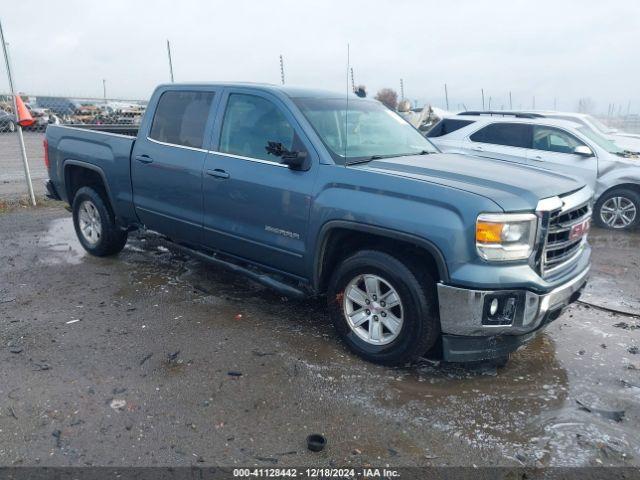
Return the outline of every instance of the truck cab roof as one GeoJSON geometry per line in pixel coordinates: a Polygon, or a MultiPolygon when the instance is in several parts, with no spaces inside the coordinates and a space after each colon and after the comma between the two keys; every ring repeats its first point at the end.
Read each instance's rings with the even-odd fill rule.
{"type": "MultiPolygon", "coordinates": [[[[278,94],[284,95],[290,98],[345,98],[345,92],[339,92],[323,89],[281,85],[267,83],[253,82],[190,82],[186,83],[171,83],[158,85],[157,89],[182,89],[192,87],[199,87],[214,86],[220,88],[251,88],[278,94]]],[[[349,98],[357,98],[354,93],[349,92],[349,98]]]]}

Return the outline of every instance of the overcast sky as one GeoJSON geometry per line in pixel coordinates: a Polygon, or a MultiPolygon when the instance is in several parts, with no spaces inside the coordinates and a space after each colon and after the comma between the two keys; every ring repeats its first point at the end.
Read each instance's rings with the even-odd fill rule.
{"type": "MultiPolygon", "coordinates": [[[[514,107],[531,108],[534,95],[537,108],[552,108],[555,97],[559,109],[575,109],[579,98],[590,96],[597,110],[604,113],[613,102],[625,112],[631,100],[631,111],[640,114],[640,2],[636,0],[581,1],[547,0],[450,0],[446,2],[423,0],[370,1],[328,0],[137,1],[114,0],[95,2],[66,0],[5,2],[0,13],[14,68],[14,76],[19,92],[76,96],[102,96],[102,79],[106,78],[108,97],[147,98],[156,84],[169,81],[165,39],[171,39],[176,81],[238,80],[280,83],[279,54],[284,54],[286,83],[345,91],[347,80],[347,46],[349,42],[356,83],[364,83],[371,94],[385,86],[399,90],[399,79],[404,78],[406,98],[444,106],[444,83],[448,84],[450,108],[481,108],[481,87],[494,108],[508,107],[508,92],[512,91],[514,107]]],[[[8,89],[4,67],[0,71],[0,92],[8,89]]]]}

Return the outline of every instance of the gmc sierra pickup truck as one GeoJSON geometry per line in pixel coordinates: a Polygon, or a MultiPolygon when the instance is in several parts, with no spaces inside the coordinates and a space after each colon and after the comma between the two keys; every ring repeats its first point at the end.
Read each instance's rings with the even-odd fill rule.
{"type": "Polygon", "coordinates": [[[576,178],[539,169],[439,151],[411,125],[376,101],[315,90],[240,83],[161,85],[155,90],[139,128],[48,126],[45,143],[49,196],[69,202],[78,239],[88,252],[97,256],[114,255],[124,248],[129,232],[140,227],[161,233],[178,247],[205,261],[224,266],[291,296],[327,294],[328,308],[337,332],[351,350],[370,361],[388,365],[406,364],[431,351],[448,361],[506,360],[509,354],[559,316],[566,306],[577,299],[586,282],[590,263],[590,248],[587,242],[593,192],[576,178]]]}

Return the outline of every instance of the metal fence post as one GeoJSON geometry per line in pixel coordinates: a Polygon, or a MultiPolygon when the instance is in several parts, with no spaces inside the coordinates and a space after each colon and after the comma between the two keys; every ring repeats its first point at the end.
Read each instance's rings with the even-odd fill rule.
{"type": "Polygon", "coordinates": [[[34,207],[36,205],[36,201],[33,188],[28,162],[22,130],[22,128],[18,122],[18,111],[17,106],[16,93],[13,82],[7,48],[1,22],[0,23],[0,41],[2,44],[10,90],[13,98],[14,112],[15,117],[19,144],[28,191],[31,203],[34,207]]]}

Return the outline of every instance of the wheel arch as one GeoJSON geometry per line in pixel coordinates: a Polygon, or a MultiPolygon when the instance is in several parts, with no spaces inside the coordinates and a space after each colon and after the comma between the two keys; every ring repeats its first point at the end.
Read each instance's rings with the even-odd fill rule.
{"type": "Polygon", "coordinates": [[[449,278],[448,269],[443,255],[438,247],[429,240],[407,233],[381,227],[343,220],[333,220],[324,224],[320,231],[318,245],[314,259],[312,285],[316,292],[321,293],[325,291],[333,268],[343,259],[351,253],[364,248],[378,248],[393,254],[390,247],[404,246],[400,256],[416,255],[426,261],[425,265],[437,276],[436,280],[447,282],[449,278]]]}
{"type": "Polygon", "coordinates": [[[113,213],[115,212],[113,199],[111,193],[104,171],[99,167],[90,163],[76,160],[66,160],[63,165],[64,185],[64,190],[67,198],[67,202],[71,205],[74,197],[77,190],[85,186],[93,186],[101,187],[104,191],[106,195],[105,201],[113,213]]]}

